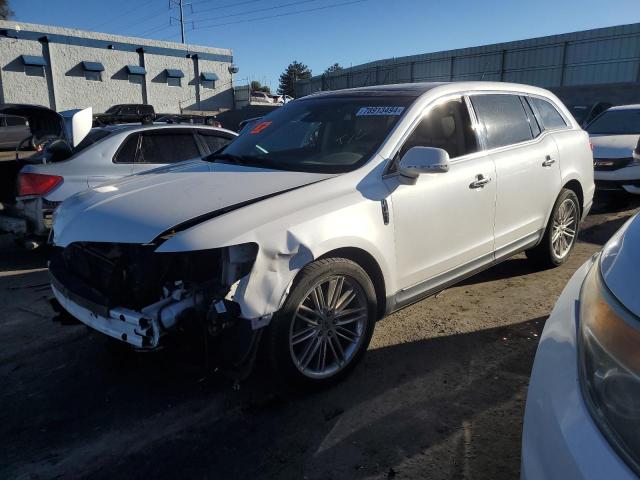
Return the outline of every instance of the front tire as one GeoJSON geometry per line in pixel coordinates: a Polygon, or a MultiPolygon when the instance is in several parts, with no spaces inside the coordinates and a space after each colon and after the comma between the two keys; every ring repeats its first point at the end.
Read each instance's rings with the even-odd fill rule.
{"type": "Polygon", "coordinates": [[[580,207],[577,195],[571,190],[563,188],[556,201],[543,237],[540,243],[535,247],[526,251],[527,258],[538,266],[545,268],[551,268],[559,266],[567,261],[575,244],[578,233],[580,221],[580,207]]]}
{"type": "Polygon", "coordinates": [[[377,312],[377,304],[374,286],[366,272],[355,262],[342,258],[329,258],[316,261],[306,266],[299,274],[282,308],[274,317],[266,333],[265,346],[273,371],[286,382],[303,388],[323,388],[340,380],[349,374],[365,353],[374,329],[377,312]]]}

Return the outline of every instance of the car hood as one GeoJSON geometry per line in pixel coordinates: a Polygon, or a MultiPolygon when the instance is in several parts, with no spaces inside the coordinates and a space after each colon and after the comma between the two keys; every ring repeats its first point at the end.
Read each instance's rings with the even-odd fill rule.
{"type": "Polygon", "coordinates": [[[61,112],[57,112],[44,106],[24,104],[4,104],[0,106],[0,113],[9,115],[13,115],[23,117],[27,119],[31,133],[37,138],[41,138],[45,136],[59,137],[64,139],[73,147],[77,146],[92,128],[92,111],[91,107],[80,110],[69,110],[61,112]]]}
{"type": "Polygon", "coordinates": [[[638,283],[637,274],[640,269],[640,215],[635,215],[608,241],[603,250],[601,260],[601,270],[604,282],[617,299],[623,303],[625,307],[636,315],[640,316],[640,295],[638,295],[638,283]]]}
{"type": "Polygon", "coordinates": [[[336,175],[280,171],[196,160],[152,170],[82,192],[69,198],[56,210],[53,228],[55,245],[63,246],[78,241],[134,243],[149,243],[161,234],[177,227],[183,228],[286,191],[329,178],[336,175]]]}
{"type": "Polygon", "coordinates": [[[631,157],[632,153],[638,142],[640,135],[590,135],[590,140],[593,146],[593,153],[595,158],[626,158],[631,157]]]}

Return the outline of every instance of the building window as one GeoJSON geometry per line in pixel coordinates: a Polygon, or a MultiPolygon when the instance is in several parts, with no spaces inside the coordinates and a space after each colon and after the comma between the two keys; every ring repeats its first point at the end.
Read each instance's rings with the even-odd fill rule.
{"type": "Polygon", "coordinates": [[[217,74],[212,72],[202,72],[200,76],[201,78],[201,84],[203,88],[208,89],[215,89],[215,82],[219,80],[219,78],[217,74]]]}
{"type": "Polygon", "coordinates": [[[144,83],[144,75],[136,74],[129,74],[128,77],[129,83],[135,84],[139,84],[140,85],[144,83]]]}
{"type": "Polygon", "coordinates": [[[211,80],[202,80],[201,83],[203,88],[208,89],[215,89],[215,81],[211,80]]]}
{"type": "Polygon", "coordinates": [[[86,80],[95,81],[102,81],[102,77],[101,72],[97,71],[85,71],[85,78],[86,80]]]}
{"type": "Polygon", "coordinates": [[[95,81],[102,81],[102,73],[105,69],[101,62],[87,61],[82,61],[82,66],[84,70],[84,75],[86,80],[95,81]]]}
{"type": "Polygon", "coordinates": [[[168,86],[176,87],[180,87],[181,85],[181,78],[179,77],[167,77],[167,82],[168,86]]]}
{"type": "Polygon", "coordinates": [[[44,77],[45,75],[44,70],[44,66],[36,65],[24,65],[25,73],[27,76],[31,76],[44,77]]]}

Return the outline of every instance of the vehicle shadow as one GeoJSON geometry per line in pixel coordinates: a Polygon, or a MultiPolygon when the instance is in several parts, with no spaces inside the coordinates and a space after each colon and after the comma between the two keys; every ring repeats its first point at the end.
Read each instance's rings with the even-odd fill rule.
{"type": "Polygon", "coordinates": [[[290,392],[278,386],[261,369],[237,389],[223,377],[202,378],[202,366],[168,352],[115,364],[101,337],[80,326],[65,343],[45,342],[36,355],[17,356],[0,366],[0,382],[5,386],[0,413],[0,436],[13,440],[0,451],[0,476],[67,476],[101,478],[153,476],[159,478],[390,478],[397,473],[420,478],[514,478],[518,476],[521,422],[530,368],[545,316],[519,324],[373,349],[350,377],[329,390],[313,393],[290,392]]]}

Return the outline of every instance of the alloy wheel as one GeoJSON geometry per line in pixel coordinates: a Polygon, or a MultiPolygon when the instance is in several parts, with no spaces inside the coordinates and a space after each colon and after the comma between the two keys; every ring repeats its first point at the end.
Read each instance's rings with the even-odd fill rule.
{"type": "Polygon", "coordinates": [[[578,222],[577,209],[575,204],[569,197],[561,203],[554,216],[552,227],[552,235],[551,240],[553,252],[558,259],[563,259],[569,252],[575,240],[578,222]]]}
{"type": "Polygon", "coordinates": [[[369,322],[367,297],[361,286],[352,278],[342,275],[334,275],[319,282],[311,288],[297,308],[290,326],[289,339],[290,352],[296,367],[305,376],[316,379],[327,378],[334,375],[345,368],[358,352],[363,342],[368,320],[369,322]]]}

